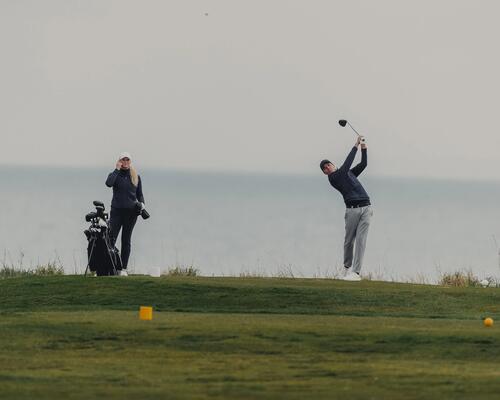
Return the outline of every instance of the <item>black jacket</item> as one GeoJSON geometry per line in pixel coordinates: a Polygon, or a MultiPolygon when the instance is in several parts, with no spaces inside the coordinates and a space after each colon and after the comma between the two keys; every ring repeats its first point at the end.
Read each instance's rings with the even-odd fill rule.
{"type": "Polygon", "coordinates": [[[350,170],[350,168],[353,162],[357,152],[357,147],[353,147],[342,166],[328,176],[330,184],[342,194],[345,203],[347,207],[353,206],[368,205],[370,204],[370,199],[367,193],[357,178],[367,166],[367,149],[362,149],[362,159],[360,163],[350,170]]]}
{"type": "Polygon", "coordinates": [[[140,176],[139,177],[138,185],[134,186],[132,182],[129,170],[115,170],[111,173],[110,173],[106,181],[106,185],[113,188],[113,195],[111,207],[123,209],[132,209],[136,207],[136,202],[138,201],[144,203],[144,198],[142,190],[142,182],[140,176]]]}

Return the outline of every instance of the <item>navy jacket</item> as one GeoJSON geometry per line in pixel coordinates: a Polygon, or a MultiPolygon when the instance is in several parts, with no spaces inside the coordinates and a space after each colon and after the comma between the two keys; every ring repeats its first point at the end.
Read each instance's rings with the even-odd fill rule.
{"type": "Polygon", "coordinates": [[[366,205],[370,205],[370,199],[367,193],[357,178],[367,166],[367,149],[362,149],[362,159],[360,163],[353,168],[350,169],[357,152],[357,147],[353,147],[343,165],[334,172],[328,175],[329,183],[342,194],[345,203],[347,207],[366,205]]]}
{"type": "Polygon", "coordinates": [[[113,196],[111,206],[112,208],[129,209],[135,208],[137,201],[144,203],[144,198],[142,190],[142,184],[140,175],[137,188],[132,182],[129,170],[115,170],[111,173],[110,173],[106,181],[106,185],[113,188],[113,196]]]}

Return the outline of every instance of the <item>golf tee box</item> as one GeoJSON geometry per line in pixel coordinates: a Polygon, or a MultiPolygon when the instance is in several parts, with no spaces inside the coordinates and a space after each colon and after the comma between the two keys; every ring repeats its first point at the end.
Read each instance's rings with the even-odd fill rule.
{"type": "Polygon", "coordinates": [[[152,320],[153,314],[153,308],[149,306],[140,306],[139,315],[139,319],[142,320],[152,320]]]}

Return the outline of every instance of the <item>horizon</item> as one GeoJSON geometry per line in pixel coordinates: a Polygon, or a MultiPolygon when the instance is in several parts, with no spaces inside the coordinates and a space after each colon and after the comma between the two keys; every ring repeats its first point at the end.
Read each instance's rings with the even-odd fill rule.
{"type": "MultiPolygon", "coordinates": [[[[210,169],[184,168],[162,167],[152,167],[138,167],[138,172],[145,171],[150,172],[200,174],[227,176],[239,176],[239,175],[260,177],[309,178],[318,176],[323,177],[322,173],[317,166],[318,173],[311,171],[309,172],[293,172],[279,171],[267,172],[241,169],[237,170],[210,169]]],[[[477,184],[490,183],[500,184],[500,177],[496,178],[479,178],[473,179],[469,176],[459,177],[452,177],[413,175],[396,175],[370,174],[368,168],[364,173],[361,179],[364,182],[370,179],[395,180],[403,181],[407,180],[416,181],[440,182],[477,184]]],[[[20,169],[27,170],[35,168],[39,169],[56,170],[60,171],[65,169],[94,171],[103,170],[105,174],[113,171],[114,166],[98,165],[91,166],[85,165],[80,166],[70,165],[42,164],[10,164],[0,163],[0,166],[9,169],[20,169]]]]}

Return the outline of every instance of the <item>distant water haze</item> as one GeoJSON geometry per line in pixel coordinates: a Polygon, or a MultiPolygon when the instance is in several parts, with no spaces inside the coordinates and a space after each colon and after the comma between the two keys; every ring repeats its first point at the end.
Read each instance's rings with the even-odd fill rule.
{"type": "MultiPolygon", "coordinates": [[[[147,207],[152,216],[147,222],[139,219],[134,232],[132,254],[129,269],[137,273],[146,273],[158,267],[164,270],[179,265],[196,267],[205,275],[227,275],[254,274],[268,276],[291,274],[297,277],[331,277],[342,265],[344,222],[344,206],[339,194],[331,188],[318,169],[318,174],[309,176],[244,174],[143,170],[142,175],[147,207]]],[[[500,237],[500,184],[493,182],[475,182],[371,177],[367,175],[361,179],[373,199],[374,211],[363,273],[386,279],[435,281],[441,273],[470,268],[477,276],[499,276],[498,255],[492,236],[500,237]]],[[[83,272],[86,264],[85,214],[93,209],[92,200],[101,199],[109,206],[112,191],[103,185],[109,171],[104,169],[7,168],[0,203],[0,243],[5,263],[19,265],[21,257],[25,267],[58,259],[68,273],[83,272]]]]}

